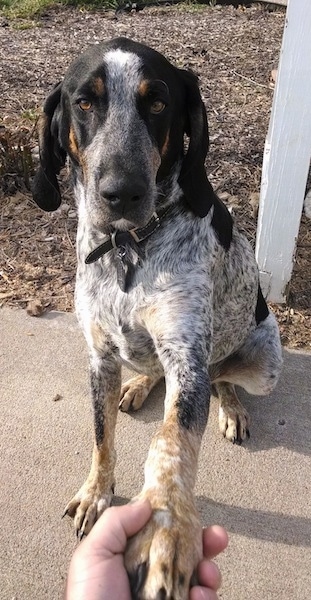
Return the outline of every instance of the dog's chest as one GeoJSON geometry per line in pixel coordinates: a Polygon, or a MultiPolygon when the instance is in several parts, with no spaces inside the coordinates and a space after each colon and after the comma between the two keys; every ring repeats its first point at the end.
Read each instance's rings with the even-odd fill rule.
{"type": "Polygon", "coordinates": [[[109,286],[97,287],[95,302],[92,302],[92,318],[98,323],[103,324],[114,346],[117,348],[118,354],[122,363],[138,372],[142,372],[148,374],[154,367],[158,360],[153,341],[142,321],[141,316],[144,307],[147,301],[143,296],[139,289],[135,288],[127,294],[122,293],[115,280],[111,280],[109,286]]]}

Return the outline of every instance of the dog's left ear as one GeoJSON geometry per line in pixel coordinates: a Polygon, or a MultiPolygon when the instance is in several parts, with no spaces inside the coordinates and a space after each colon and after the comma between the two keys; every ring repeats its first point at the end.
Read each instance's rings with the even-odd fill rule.
{"type": "Polygon", "coordinates": [[[40,163],[37,173],[35,175],[32,186],[33,198],[40,208],[46,211],[54,211],[60,206],[61,198],[57,177],[66,160],[66,152],[60,144],[59,139],[59,135],[61,126],[61,84],[58,84],[53,91],[48,97],[44,105],[43,112],[39,120],[38,126],[39,132],[39,141],[40,163]]]}
{"type": "Polygon", "coordinates": [[[185,85],[186,91],[186,113],[185,132],[189,137],[189,145],[188,150],[183,160],[179,179],[179,183],[185,195],[186,200],[193,212],[200,217],[205,217],[213,204],[214,198],[214,191],[207,177],[204,164],[209,145],[208,125],[205,107],[203,103],[198,85],[198,78],[192,73],[188,71],[179,69],[178,72],[185,85]]]}

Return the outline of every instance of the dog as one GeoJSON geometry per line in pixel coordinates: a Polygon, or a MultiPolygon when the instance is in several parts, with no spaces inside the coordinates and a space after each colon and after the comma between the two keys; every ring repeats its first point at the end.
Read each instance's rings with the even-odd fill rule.
{"type": "Polygon", "coordinates": [[[186,600],[202,552],[200,523],[194,500],[194,489],[200,443],[207,422],[212,385],[219,400],[220,432],[231,442],[241,443],[249,434],[249,417],[239,400],[235,388],[238,384],[254,395],[268,395],[276,385],[282,364],[280,337],[275,317],[268,308],[260,289],[258,270],[250,244],[235,226],[228,210],[215,194],[207,177],[204,164],[209,144],[207,117],[195,74],[174,66],[155,50],[125,38],[117,38],[91,47],[73,62],[63,79],[47,98],[39,124],[40,165],[33,182],[33,196],[38,206],[47,211],[57,210],[61,201],[57,176],[69,157],[78,212],[77,248],[76,311],[89,348],[91,393],[94,416],[95,438],[91,469],[87,480],[67,506],[65,513],[74,518],[74,526],[80,538],[89,532],[97,518],[111,503],[114,487],[114,435],[118,410],[139,409],[155,384],[164,376],[166,384],[164,422],[152,441],[145,467],[145,483],[139,496],[150,500],[154,512],[147,526],[129,541],[124,561],[130,577],[133,597],[146,600],[163,599],[186,600]],[[121,365],[129,367],[138,374],[121,387],[121,365]]]}

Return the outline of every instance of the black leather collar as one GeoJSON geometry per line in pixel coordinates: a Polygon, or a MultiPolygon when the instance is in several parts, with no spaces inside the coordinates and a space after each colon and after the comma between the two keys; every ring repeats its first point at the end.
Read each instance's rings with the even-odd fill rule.
{"type": "Polygon", "coordinates": [[[160,209],[156,212],[154,212],[148,223],[143,228],[137,228],[127,231],[116,231],[106,237],[105,241],[99,246],[90,252],[85,259],[85,263],[88,264],[95,262],[105,254],[115,248],[123,248],[129,245],[133,248],[138,244],[147,238],[158,229],[164,217],[166,217],[173,208],[174,205],[169,205],[168,207],[160,209]]]}

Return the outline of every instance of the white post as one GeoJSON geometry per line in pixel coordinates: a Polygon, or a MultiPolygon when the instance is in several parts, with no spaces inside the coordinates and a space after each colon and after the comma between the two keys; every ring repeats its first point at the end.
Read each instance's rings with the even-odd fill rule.
{"type": "Polygon", "coordinates": [[[264,151],[256,246],[256,256],[259,267],[261,283],[264,295],[272,302],[285,302],[287,287],[291,277],[303,204],[304,195],[311,155],[311,0],[288,0],[288,5],[277,78],[268,133],[264,151]]]}

